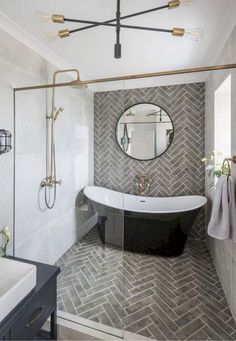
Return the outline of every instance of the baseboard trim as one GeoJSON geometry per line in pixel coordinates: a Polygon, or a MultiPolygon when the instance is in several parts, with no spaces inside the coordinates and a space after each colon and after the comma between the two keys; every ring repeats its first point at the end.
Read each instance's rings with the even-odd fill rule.
{"type": "Polygon", "coordinates": [[[115,340],[144,341],[148,341],[153,340],[147,337],[137,334],[133,333],[123,330],[111,327],[86,319],[64,312],[58,310],[58,325],[69,329],[85,335],[87,336],[86,340],[101,340],[108,341],[115,340]]]}
{"type": "Polygon", "coordinates": [[[122,330],[107,326],[104,325],[100,323],[94,322],[90,320],[79,317],[65,312],[59,311],[58,312],[58,324],[63,326],[94,337],[98,339],[105,340],[122,340],[124,337],[124,333],[122,330]]]}

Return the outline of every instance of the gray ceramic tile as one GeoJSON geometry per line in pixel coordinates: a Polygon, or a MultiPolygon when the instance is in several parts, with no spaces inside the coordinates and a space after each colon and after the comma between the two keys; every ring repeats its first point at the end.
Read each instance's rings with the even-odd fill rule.
{"type": "Polygon", "coordinates": [[[75,244],[58,262],[62,270],[58,282],[58,305],[60,309],[94,321],[98,321],[109,326],[120,328],[159,340],[233,340],[236,334],[235,324],[223,292],[216,272],[205,243],[191,240],[188,241],[184,252],[181,256],[174,258],[155,257],[127,252],[111,246],[105,246],[100,242],[97,229],[95,228],[86,235],[82,241],[75,244]],[[96,258],[98,262],[92,262],[96,258]]]}
{"type": "MultiPolygon", "coordinates": [[[[147,195],[152,196],[168,196],[198,194],[204,195],[205,191],[205,169],[204,165],[201,161],[205,154],[205,83],[191,84],[127,90],[100,92],[95,93],[94,100],[94,127],[95,155],[94,159],[95,175],[95,184],[99,186],[105,187],[122,192],[129,193],[134,193],[134,179],[137,174],[147,174],[153,177],[154,181],[147,195]],[[117,144],[115,135],[116,123],[119,117],[126,108],[141,102],[149,102],[163,106],[170,115],[174,123],[175,133],[173,143],[166,153],[154,160],[140,162],[130,158],[123,153],[117,144]]],[[[205,233],[205,216],[203,209],[192,229],[191,236],[196,239],[204,239],[205,233]]]]}

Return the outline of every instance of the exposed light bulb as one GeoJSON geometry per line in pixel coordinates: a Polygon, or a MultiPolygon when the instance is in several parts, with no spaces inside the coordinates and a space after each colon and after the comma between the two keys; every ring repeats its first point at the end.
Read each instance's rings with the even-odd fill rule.
{"type": "Polygon", "coordinates": [[[35,11],[35,20],[41,23],[47,23],[51,21],[52,20],[52,16],[49,14],[45,12],[41,11],[37,11],[36,13],[35,11]]]}
{"type": "Polygon", "coordinates": [[[59,38],[58,33],[58,32],[48,32],[43,34],[43,39],[48,42],[50,43],[58,39],[59,38]]]}
{"type": "Polygon", "coordinates": [[[185,31],[184,36],[189,39],[194,41],[198,41],[202,38],[204,34],[202,29],[200,28],[191,28],[189,29],[185,29],[185,31]]]}
{"type": "Polygon", "coordinates": [[[193,4],[194,0],[180,0],[181,5],[185,6],[189,6],[193,4]]]}

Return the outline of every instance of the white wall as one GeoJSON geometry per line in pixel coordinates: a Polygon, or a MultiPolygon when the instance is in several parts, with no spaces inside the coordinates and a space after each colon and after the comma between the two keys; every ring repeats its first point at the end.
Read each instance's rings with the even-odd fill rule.
{"type": "Polygon", "coordinates": [[[224,157],[230,157],[231,153],[231,76],[229,76],[215,92],[214,113],[214,148],[217,152],[222,154],[220,162],[223,162],[224,157]]]}
{"type": "MultiPolygon", "coordinates": [[[[75,202],[78,192],[85,186],[93,183],[93,94],[89,89],[77,90],[68,88],[56,89],[56,105],[64,107],[64,112],[60,114],[56,123],[57,172],[58,178],[63,180],[62,186],[58,188],[57,201],[54,210],[45,209],[43,190],[40,189],[40,182],[45,177],[46,167],[46,113],[50,111],[51,90],[36,90],[16,93],[16,157],[15,161],[16,169],[15,203],[16,255],[23,258],[27,258],[49,263],[53,263],[78,239],[80,222],[76,213],[75,202]]],[[[44,83],[52,78],[52,74],[56,67],[29,48],[5,32],[0,30],[0,97],[1,101],[0,112],[0,128],[5,128],[13,131],[13,98],[12,87],[17,86],[44,83]]],[[[6,224],[13,226],[13,152],[0,156],[0,186],[2,194],[0,196],[0,227],[6,224]]]]}
{"type": "MultiPolygon", "coordinates": [[[[0,155],[0,230],[5,225],[9,225],[12,234],[13,220],[13,166],[14,162],[13,153],[12,151],[5,154],[0,155]]],[[[0,110],[0,129],[6,129],[13,132],[13,95],[11,87],[11,79],[7,79],[6,75],[7,69],[2,66],[2,62],[0,58],[0,97],[1,101],[0,110]]],[[[2,244],[2,240],[0,236],[0,247],[2,244]]],[[[10,249],[12,246],[12,238],[10,245],[10,249]]]]}
{"type": "MultiPolygon", "coordinates": [[[[221,241],[208,237],[208,243],[211,254],[219,276],[229,304],[235,319],[236,317],[236,243],[232,243],[232,240],[221,241]]],[[[206,83],[206,155],[210,154],[214,149],[214,128],[215,96],[215,92],[225,79],[231,74],[232,85],[231,100],[231,113],[232,117],[231,128],[231,154],[236,156],[236,136],[235,132],[236,126],[236,70],[216,72],[211,73],[206,83]]],[[[236,63],[236,28],[235,28],[215,64],[219,64],[236,63]]],[[[209,199],[208,216],[208,220],[211,211],[210,208],[212,200],[214,195],[214,191],[209,189],[209,186],[212,181],[206,174],[206,193],[209,199]]],[[[233,177],[236,181],[236,168],[234,164],[233,169],[233,177]]],[[[223,111],[221,115],[225,115],[223,111]]]]}

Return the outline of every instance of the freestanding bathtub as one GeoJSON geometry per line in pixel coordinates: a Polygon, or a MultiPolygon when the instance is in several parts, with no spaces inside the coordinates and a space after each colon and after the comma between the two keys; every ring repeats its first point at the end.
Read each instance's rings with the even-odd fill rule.
{"type": "Polygon", "coordinates": [[[201,208],[206,204],[207,200],[205,197],[196,195],[175,197],[145,197],[121,193],[101,187],[89,186],[84,189],[85,196],[90,199],[94,210],[98,213],[98,224],[99,234],[102,242],[115,245],[123,248],[129,251],[160,255],[161,256],[179,256],[183,251],[188,235],[195,220],[201,208]]]}

